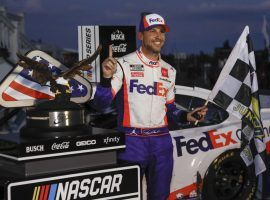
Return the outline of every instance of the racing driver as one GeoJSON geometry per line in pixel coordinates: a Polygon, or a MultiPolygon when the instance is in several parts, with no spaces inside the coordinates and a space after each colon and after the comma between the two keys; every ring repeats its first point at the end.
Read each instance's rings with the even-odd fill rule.
{"type": "Polygon", "coordinates": [[[173,165],[173,149],[172,140],[169,134],[168,125],[168,117],[178,122],[195,122],[196,120],[203,121],[207,110],[206,106],[199,107],[190,112],[177,109],[174,103],[175,92],[174,94],[176,70],[170,65],[161,59],[160,53],[165,41],[165,34],[169,32],[169,28],[166,24],[164,18],[158,14],[152,13],[142,13],[139,29],[138,37],[141,42],[141,46],[137,51],[115,60],[112,56],[112,49],[109,50],[109,56],[102,64],[103,78],[101,82],[98,86],[94,98],[94,105],[100,108],[104,108],[111,104],[112,100],[116,98],[118,113],[118,130],[126,134],[126,149],[118,154],[118,158],[120,162],[125,162],[139,164],[141,171],[141,178],[146,174],[147,188],[147,200],[165,200],[168,196],[170,192],[170,187],[173,165]]]}

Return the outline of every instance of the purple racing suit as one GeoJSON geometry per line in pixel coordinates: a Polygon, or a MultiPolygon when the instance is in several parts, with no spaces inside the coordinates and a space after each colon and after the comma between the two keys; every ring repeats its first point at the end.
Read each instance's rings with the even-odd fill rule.
{"type": "Polygon", "coordinates": [[[102,109],[110,105],[113,99],[116,98],[118,114],[118,130],[125,133],[126,137],[126,149],[118,154],[118,159],[122,162],[126,162],[139,164],[141,169],[141,176],[146,175],[147,185],[147,192],[148,200],[163,200],[167,198],[170,192],[170,187],[173,165],[173,149],[171,137],[168,128],[168,117],[175,121],[186,121],[186,111],[178,110],[174,104],[175,93],[174,92],[176,72],[174,68],[162,60],[160,57],[158,61],[152,61],[145,57],[140,49],[139,50],[118,59],[117,71],[111,79],[103,79],[97,87],[94,98],[95,107],[102,109]]]}

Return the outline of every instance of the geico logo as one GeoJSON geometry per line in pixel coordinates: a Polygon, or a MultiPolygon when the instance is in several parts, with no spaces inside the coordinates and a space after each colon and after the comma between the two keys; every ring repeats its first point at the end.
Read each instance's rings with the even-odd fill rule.
{"type": "Polygon", "coordinates": [[[200,150],[204,152],[206,152],[212,149],[220,148],[231,144],[235,144],[238,142],[233,139],[232,138],[232,131],[230,131],[226,133],[219,133],[215,130],[211,130],[213,131],[205,132],[202,134],[206,135],[202,137],[196,140],[197,139],[191,139],[187,140],[186,141],[184,136],[174,137],[174,138],[176,142],[177,153],[178,157],[182,156],[183,154],[182,148],[186,147],[186,151],[190,154],[195,154],[200,150]]]}
{"type": "Polygon", "coordinates": [[[167,90],[168,89],[164,88],[162,83],[158,82],[154,82],[154,85],[145,86],[144,84],[138,84],[138,80],[136,79],[132,79],[134,80],[130,80],[130,92],[133,93],[135,88],[138,93],[141,94],[145,94],[145,93],[149,95],[166,96],[167,90]]]}
{"type": "Polygon", "coordinates": [[[163,22],[162,19],[158,18],[150,18],[149,21],[150,23],[161,22],[162,23],[163,22]]]}
{"type": "Polygon", "coordinates": [[[87,140],[85,141],[78,141],[76,142],[76,146],[87,146],[96,144],[96,140],[87,140]]]}
{"type": "Polygon", "coordinates": [[[39,152],[44,151],[44,145],[38,145],[34,146],[27,146],[26,149],[26,153],[35,152],[39,152]]]}
{"type": "Polygon", "coordinates": [[[86,199],[93,199],[94,196],[99,195],[106,195],[117,192],[120,192],[120,186],[122,182],[123,175],[121,174],[116,174],[114,175],[109,175],[102,177],[86,178],[82,180],[75,180],[57,184],[53,184],[52,186],[55,185],[56,190],[50,190],[50,192],[49,196],[53,195],[52,196],[56,199],[66,200],[75,199],[73,200],[85,198],[86,199]],[[55,194],[51,194],[52,191],[55,194]]]}

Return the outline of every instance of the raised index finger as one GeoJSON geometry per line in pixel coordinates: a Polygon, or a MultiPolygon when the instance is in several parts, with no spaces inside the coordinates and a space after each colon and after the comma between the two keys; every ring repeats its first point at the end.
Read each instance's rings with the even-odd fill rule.
{"type": "Polygon", "coordinates": [[[112,45],[109,45],[109,57],[113,57],[112,45]]]}

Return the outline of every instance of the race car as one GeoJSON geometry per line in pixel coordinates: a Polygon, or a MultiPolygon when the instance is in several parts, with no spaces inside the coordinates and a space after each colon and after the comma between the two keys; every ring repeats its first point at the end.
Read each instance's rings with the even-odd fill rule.
{"type": "MultiPolygon", "coordinates": [[[[193,199],[220,200],[247,199],[254,199],[258,183],[258,177],[255,176],[255,171],[253,166],[247,167],[240,156],[241,124],[240,120],[220,107],[215,104],[210,102],[208,105],[208,112],[203,123],[196,124],[179,124],[169,121],[169,127],[174,147],[174,167],[171,185],[171,192],[168,200],[193,199]]],[[[210,90],[194,87],[176,86],[175,102],[177,107],[189,111],[196,107],[204,105],[210,93],[210,90]]],[[[270,154],[270,138],[269,134],[270,122],[270,96],[264,95],[261,104],[263,107],[261,111],[268,154],[270,154]]],[[[106,110],[105,114],[92,116],[91,125],[112,128],[116,127],[116,110],[111,108],[106,110]]],[[[145,180],[143,180],[143,193],[144,199],[146,199],[145,180]]]]}
{"type": "MultiPolygon", "coordinates": [[[[171,192],[169,200],[201,197],[208,200],[213,199],[220,199],[224,200],[235,199],[254,199],[257,186],[257,178],[255,175],[254,167],[247,167],[243,161],[239,154],[241,135],[241,120],[213,103],[208,103],[208,109],[209,109],[204,122],[197,125],[186,125],[178,124],[170,125],[170,132],[174,146],[174,167],[171,185],[171,192]]],[[[176,86],[176,105],[183,109],[190,110],[204,104],[210,93],[209,90],[198,88],[192,88],[180,86],[176,86]]],[[[261,98],[261,105],[265,107],[261,109],[261,113],[264,127],[265,139],[268,155],[270,152],[270,138],[269,134],[270,116],[270,107],[269,102],[270,96],[264,95],[261,98]]]]}

